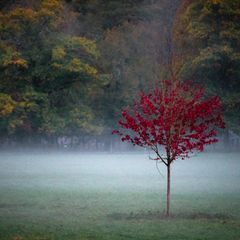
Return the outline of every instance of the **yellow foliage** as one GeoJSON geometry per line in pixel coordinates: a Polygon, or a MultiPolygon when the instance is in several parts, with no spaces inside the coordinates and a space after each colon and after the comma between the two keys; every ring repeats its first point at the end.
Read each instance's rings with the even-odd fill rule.
{"type": "Polygon", "coordinates": [[[11,97],[11,96],[6,94],[0,93],[0,116],[6,116],[10,115],[13,111],[15,107],[16,104],[11,97]]]}
{"type": "Polygon", "coordinates": [[[27,60],[22,57],[20,52],[17,52],[15,48],[15,47],[7,45],[7,44],[1,42],[0,45],[1,56],[0,61],[0,65],[4,66],[2,67],[15,66],[24,68],[28,68],[28,64],[27,60]]]}
{"type": "Polygon", "coordinates": [[[52,59],[57,61],[60,60],[61,60],[65,57],[66,53],[64,49],[65,48],[59,47],[57,47],[53,49],[52,52],[52,59]]]}
{"type": "Polygon", "coordinates": [[[14,108],[14,106],[9,103],[8,103],[1,109],[0,110],[0,116],[7,116],[7,115],[11,114],[14,108]]]}
{"type": "Polygon", "coordinates": [[[55,13],[54,12],[44,8],[42,9],[40,9],[37,13],[37,18],[38,20],[45,19],[50,17],[51,18],[55,17],[55,13]]]}
{"type": "Polygon", "coordinates": [[[91,66],[80,61],[80,59],[74,58],[73,58],[70,63],[68,69],[69,71],[74,72],[80,72],[85,73],[91,75],[95,75],[97,74],[97,70],[93,67],[91,67],[91,66]]]}
{"type": "Polygon", "coordinates": [[[27,8],[16,8],[9,12],[9,14],[7,16],[10,18],[8,19],[15,20],[13,19],[20,20],[27,20],[32,21],[34,19],[35,15],[35,11],[31,10],[33,9],[27,8]]]}
{"type": "Polygon", "coordinates": [[[51,11],[55,12],[63,10],[63,1],[61,0],[43,0],[41,4],[41,8],[50,10],[51,11]]]}
{"type": "Polygon", "coordinates": [[[3,62],[3,66],[6,67],[8,66],[13,65],[24,68],[28,68],[28,65],[26,60],[22,58],[18,58],[20,59],[8,59],[4,61],[3,62]]]}
{"type": "Polygon", "coordinates": [[[53,64],[52,62],[52,67],[59,69],[63,69],[64,68],[63,65],[55,62],[53,64]]]}
{"type": "Polygon", "coordinates": [[[66,39],[66,46],[71,47],[76,47],[81,48],[87,52],[87,53],[92,55],[93,56],[97,58],[100,54],[98,50],[95,42],[84,37],[70,37],[66,39]]]}

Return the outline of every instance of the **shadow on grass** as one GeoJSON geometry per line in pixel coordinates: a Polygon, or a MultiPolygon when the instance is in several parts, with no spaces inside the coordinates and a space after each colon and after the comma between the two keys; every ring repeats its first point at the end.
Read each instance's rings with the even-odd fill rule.
{"type": "Polygon", "coordinates": [[[107,217],[113,220],[139,220],[144,219],[148,220],[159,219],[163,220],[174,219],[184,219],[195,220],[199,219],[216,220],[223,220],[221,221],[232,219],[234,218],[230,215],[219,213],[206,213],[202,212],[192,213],[184,213],[172,214],[168,217],[162,212],[158,211],[154,212],[152,211],[148,211],[146,212],[142,212],[136,213],[130,212],[132,213],[114,213],[107,215],[107,217]]]}
{"type": "Polygon", "coordinates": [[[0,204],[0,209],[7,209],[11,208],[26,207],[32,207],[35,205],[33,204],[29,204],[25,203],[21,204],[20,203],[18,204],[14,204],[2,203],[4,204],[0,204]]]}

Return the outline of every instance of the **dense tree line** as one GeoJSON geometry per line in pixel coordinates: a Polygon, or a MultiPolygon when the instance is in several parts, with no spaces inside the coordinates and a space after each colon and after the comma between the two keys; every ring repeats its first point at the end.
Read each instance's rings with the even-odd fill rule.
{"type": "Polygon", "coordinates": [[[93,136],[110,134],[120,115],[120,109],[130,103],[137,95],[139,91],[149,89],[159,81],[166,78],[173,74],[183,79],[193,79],[207,86],[207,90],[221,96],[223,99],[229,126],[233,129],[238,129],[239,121],[239,68],[239,16],[240,6],[239,1],[219,0],[184,1],[176,0],[141,0],[136,1],[124,0],[120,1],[86,0],[39,0],[35,1],[27,0],[22,1],[14,0],[0,2],[0,126],[1,140],[7,137],[16,138],[32,138],[43,137],[51,139],[64,135],[93,136]]]}
{"type": "Polygon", "coordinates": [[[174,37],[175,43],[175,70],[177,70],[179,77],[183,79],[193,79],[206,87],[209,93],[215,94],[221,97],[224,105],[225,115],[229,128],[239,132],[240,120],[240,14],[240,0],[194,0],[192,1],[183,1],[176,18],[174,37]]]}
{"type": "Polygon", "coordinates": [[[33,135],[45,135],[49,136],[53,135],[70,134],[76,133],[80,134],[95,133],[101,131],[101,122],[96,123],[97,106],[94,103],[100,92],[105,80],[102,76],[100,67],[98,62],[100,53],[96,46],[96,42],[85,37],[71,34],[69,30],[71,26],[71,21],[75,21],[75,13],[65,7],[61,1],[42,1],[37,9],[17,7],[9,11],[1,13],[1,41],[0,45],[1,53],[1,59],[0,63],[1,73],[0,97],[1,101],[1,118],[0,127],[2,136],[13,135],[22,137],[33,135]]]}

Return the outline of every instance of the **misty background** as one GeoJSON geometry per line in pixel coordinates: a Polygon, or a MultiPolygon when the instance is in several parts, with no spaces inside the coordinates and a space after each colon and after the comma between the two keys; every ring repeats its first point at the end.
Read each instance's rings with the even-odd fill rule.
{"type": "Polygon", "coordinates": [[[240,0],[48,0],[0,0],[0,240],[122,240],[131,239],[144,240],[148,239],[167,240],[240,240],[240,163],[239,159],[240,137],[240,0]],[[124,143],[117,137],[112,135],[112,131],[118,128],[118,122],[123,108],[131,105],[141,91],[147,91],[164,80],[174,77],[183,81],[190,80],[201,85],[206,91],[206,96],[217,95],[222,99],[226,129],[218,133],[219,142],[206,147],[203,153],[191,153],[188,159],[174,161],[171,168],[171,217],[166,218],[165,213],[167,180],[166,167],[158,161],[148,160],[155,157],[149,150],[124,143]]]}
{"type": "Polygon", "coordinates": [[[227,126],[225,132],[218,133],[222,142],[217,149],[222,150],[222,143],[228,150],[238,150],[240,142],[239,134],[239,76],[239,28],[238,1],[167,1],[163,0],[117,1],[86,0],[82,1],[46,1],[17,0],[13,1],[1,1],[0,30],[0,52],[1,56],[0,67],[0,144],[2,148],[51,148],[108,151],[121,149],[126,150],[133,150],[130,146],[122,145],[119,140],[111,135],[112,130],[118,128],[118,120],[123,108],[130,105],[138,97],[139,91],[146,91],[162,80],[168,78],[173,74],[180,79],[192,80],[204,86],[208,95],[218,95],[222,99],[227,126]]]}

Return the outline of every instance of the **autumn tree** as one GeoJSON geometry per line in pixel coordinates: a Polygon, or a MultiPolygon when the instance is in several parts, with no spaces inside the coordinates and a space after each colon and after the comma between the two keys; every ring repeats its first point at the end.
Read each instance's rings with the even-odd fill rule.
{"type": "Polygon", "coordinates": [[[98,133],[101,131],[101,127],[95,119],[96,114],[96,108],[94,103],[101,89],[101,79],[98,62],[99,54],[96,44],[96,42],[85,37],[77,35],[72,29],[71,22],[75,20],[76,14],[67,7],[64,1],[53,0],[45,0],[40,2],[36,8],[34,6],[28,7],[16,6],[15,8],[0,12],[0,101],[0,110],[1,114],[0,123],[1,136],[6,135],[36,136],[40,135],[47,136],[53,136],[64,134],[81,134],[98,133]]]}
{"type": "Polygon", "coordinates": [[[182,2],[175,20],[174,35],[175,51],[175,55],[178,56],[177,66],[179,74],[178,78],[185,79],[195,79],[195,81],[205,86],[208,94],[216,94],[220,96],[225,110],[226,121],[228,128],[239,132],[240,107],[240,70],[240,24],[239,26],[240,17],[239,13],[240,9],[240,0],[186,0],[182,2]]]}
{"type": "Polygon", "coordinates": [[[178,159],[183,159],[189,157],[189,153],[196,151],[203,151],[205,145],[214,143],[218,141],[217,136],[217,128],[224,128],[224,124],[222,116],[222,109],[220,99],[215,96],[207,98],[204,97],[204,89],[196,85],[192,86],[190,83],[186,83],[171,81],[164,81],[161,85],[156,87],[148,93],[141,92],[140,99],[135,102],[133,106],[123,110],[121,119],[119,120],[119,124],[122,129],[113,131],[113,133],[121,136],[122,141],[126,141],[141,147],[148,148],[153,151],[156,155],[155,161],[161,161],[167,168],[167,208],[166,215],[170,216],[170,189],[171,169],[172,163],[178,159]]]}

